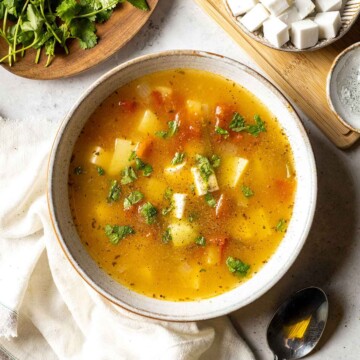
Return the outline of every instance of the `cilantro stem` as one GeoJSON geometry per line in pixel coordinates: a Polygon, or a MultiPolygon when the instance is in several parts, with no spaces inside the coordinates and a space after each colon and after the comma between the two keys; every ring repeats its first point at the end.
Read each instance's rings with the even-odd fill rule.
{"type": "MultiPolygon", "coordinates": [[[[12,52],[0,59],[0,63],[1,63],[6,60],[9,56],[13,56],[14,53],[18,53],[26,50],[29,49],[37,44],[38,40],[38,37],[35,37],[34,42],[29,45],[20,49],[12,51],[12,52]]],[[[11,48],[11,46],[9,49],[10,52],[11,48]]]]}
{"type": "Polygon", "coordinates": [[[8,10],[6,7],[5,10],[3,21],[3,29],[2,31],[5,35],[6,37],[6,26],[7,22],[8,10]]]}
{"type": "Polygon", "coordinates": [[[40,57],[42,48],[41,46],[38,50],[37,48],[37,51],[35,59],[35,64],[38,64],[39,62],[40,57]]]}
{"type": "Polygon", "coordinates": [[[9,41],[7,37],[3,32],[1,28],[0,29],[0,36],[7,42],[8,46],[11,46],[11,43],[9,41]]]}
{"type": "Polygon", "coordinates": [[[74,19],[81,18],[87,18],[95,15],[101,12],[109,9],[117,5],[117,2],[115,2],[105,7],[93,12],[85,14],[74,16],[74,19]]]}
{"type": "MultiPolygon", "coordinates": [[[[16,44],[17,40],[18,30],[22,21],[22,17],[29,2],[29,0],[27,0],[24,5],[19,16],[18,20],[16,24],[15,32],[13,42],[13,48],[16,49],[16,44]]],[[[15,63],[16,61],[16,52],[13,56],[13,59],[15,63]]]]}

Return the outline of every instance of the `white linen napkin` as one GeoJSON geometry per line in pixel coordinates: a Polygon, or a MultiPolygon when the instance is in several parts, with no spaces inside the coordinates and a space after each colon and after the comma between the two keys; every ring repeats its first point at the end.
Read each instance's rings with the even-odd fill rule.
{"type": "Polygon", "coordinates": [[[99,360],[128,359],[162,359],[166,360],[197,359],[237,359],[246,360],[255,359],[247,346],[234,330],[227,317],[200,322],[174,323],[148,319],[131,313],[112,304],[98,294],[85,283],[67,261],[53,233],[48,212],[45,193],[48,156],[57,125],[40,119],[21,121],[5,120],[0,117],[0,162],[1,166],[0,189],[0,359],[45,359],[94,359],[99,360]]]}

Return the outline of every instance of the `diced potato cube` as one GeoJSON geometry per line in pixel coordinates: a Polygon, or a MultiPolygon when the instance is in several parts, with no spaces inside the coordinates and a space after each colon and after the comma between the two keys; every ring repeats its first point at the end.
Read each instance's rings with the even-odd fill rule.
{"type": "Polygon", "coordinates": [[[272,229],[268,216],[263,208],[258,208],[260,209],[255,210],[250,214],[250,218],[248,221],[252,224],[254,224],[254,228],[257,229],[255,233],[254,231],[253,237],[254,236],[261,240],[267,238],[265,237],[271,236],[274,230],[272,229]]]}
{"type": "Polygon", "coordinates": [[[156,91],[160,92],[163,97],[164,98],[172,95],[173,91],[172,88],[165,86],[157,86],[153,89],[156,91]]]}
{"type": "Polygon", "coordinates": [[[194,243],[197,233],[196,229],[190,224],[184,221],[179,221],[169,225],[170,233],[172,237],[172,242],[175,247],[186,246],[190,244],[194,243]]]}
{"type": "Polygon", "coordinates": [[[143,189],[145,197],[151,202],[157,204],[161,203],[163,200],[164,194],[166,190],[167,186],[165,182],[160,180],[153,177],[149,177],[149,178],[144,179],[143,185],[143,189]]]}
{"type": "Polygon", "coordinates": [[[209,178],[207,183],[202,177],[199,169],[195,167],[192,167],[191,170],[194,180],[196,191],[198,196],[200,196],[204,195],[209,192],[212,192],[218,190],[219,188],[215,174],[210,174],[209,178]]]}
{"type": "Polygon", "coordinates": [[[249,160],[240,157],[231,156],[227,157],[224,157],[221,165],[220,178],[220,184],[222,185],[229,186],[235,188],[238,184],[248,165],[249,160]]]}
{"type": "Polygon", "coordinates": [[[181,219],[183,218],[185,209],[185,206],[187,194],[174,193],[173,195],[174,215],[176,218],[181,219]]]}
{"type": "Polygon", "coordinates": [[[140,132],[153,135],[156,132],[161,130],[163,126],[162,124],[158,118],[150,109],[146,110],[139,124],[138,129],[140,132]]]}
{"type": "Polygon", "coordinates": [[[189,113],[191,113],[195,115],[200,115],[202,111],[202,106],[201,102],[194,100],[190,100],[190,99],[186,101],[186,107],[189,113]]]}
{"type": "Polygon", "coordinates": [[[115,139],[115,147],[111,162],[108,171],[109,175],[119,175],[122,170],[131,165],[131,163],[129,160],[131,154],[135,149],[136,145],[131,142],[131,141],[119,138],[115,139]]]}
{"type": "Polygon", "coordinates": [[[107,171],[110,163],[111,157],[112,156],[101,147],[97,146],[93,150],[91,154],[90,162],[95,165],[100,167],[107,171]]]}
{"type": "Polygon", "coordinates": [[[221,250],[219,246],[212,245],[208,245],[205,252],[205,260],[208,265],[216,265],[220,263],[221,261],[221,250]]]}

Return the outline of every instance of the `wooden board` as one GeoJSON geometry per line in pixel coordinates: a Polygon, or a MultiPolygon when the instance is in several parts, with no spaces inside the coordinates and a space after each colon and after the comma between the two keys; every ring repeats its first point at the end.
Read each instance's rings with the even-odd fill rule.
{"type": "MultiPolygon", "coordinates": [[[[146,12],[135,8],[127,2],[117,8],[109,20],[102,24],[97,25],[98,44],[93,48],[88,50],[84,50],[79,47],[77,41],[73,40],[68,42],[69,52],[69,56],[64,53],[57,54],[48,68],[44,67],[47,57],[43,55],[39,64],[34,64],[35,54],[34,50],[27,51],[24,58],[17,57],[18,61],[11,67],[6,64],[2,64],[5,69],[17,75],[27,78],[45,80],[69,77],[82,72],[102,62],[112,55],[122,47],[139,31],[149,18],[159,0],[147,0],[151,10],[146,12]]],[[[5,42],[0,37],[0,58],[7,54],[8,48],[5,42]]]]}
{"type": "Polygon", "coordinates": [[[228,13],[223,0],[194,0],[213,18],[251,57],[269,76],[279,88],[293,100],[299,107],[327,136],[338,148],[348,148],[360,138],[360,134],[353,131],[339,121],[330,109],[326,99],[326,78],[335,57],[343,50],[354,43],[360,41],[360,20],[356,22],[350,31],[341,39],[328,47],[315,51],[296,53],[284,52],[270,48],[252,39],[242,32],[236,22],[228,13]]]}

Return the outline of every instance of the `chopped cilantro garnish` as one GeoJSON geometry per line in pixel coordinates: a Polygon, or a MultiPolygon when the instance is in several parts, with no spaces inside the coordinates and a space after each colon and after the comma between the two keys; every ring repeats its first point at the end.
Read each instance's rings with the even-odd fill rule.
{"type": "Polygon", "coordinates": [[[102,167],[98,167],[96,168],[99,175],[99,176],[103,176],[105,173],[104,169],[102,167]]]}
{"type": "Polygon", "coordinates": [[[174,205],[172,203],[169,207],[162,209],[162,215],[166,216],[167,215],[174,209],[174,205]]]}
{"type": "Polygon", "coordinates": [[[168,122],[168,128],[170,128],[166,131],[158,131],[154,134],[157,136],[161,138],[166,139],[171,137],[175,135],[178,130],[179,126],[179,120],[176,119],[176,120],[168,122]]]}
{"type": "Polygon", "coordinates": [[[215,132],[218,134],[223,135],[226,139],[229,135],[229,132],[225,129],[222,128],[218,126],[215,127],[215,132]]]}
{"type": "Polygon", "coordinates": [[[245,121],[245,120],[239,113],[235,112],[231,121],[229,127],[232,131],[239,132],[246,130],[247,128],[245,121]]]}
{"type": "Polygon", "coordinates": [[[140,158],[136,157],[135,160],[135,166],[137,170],[139,170],[143,169],[146,165],[140,158]]]}
{"type": "Polygon", "coordinates": [[[83,172],[83,168],[81,166],[77,166],[79,167],[74,168],[74,173],[77,175],[81,175],[83,172]]]}
{"type": "Polygon", "coordinates": [[[119,243],[120,240],[131,234],[134,234],[135,232],[133,228],[129,226],[125,225],[126,226],[114,225],[106,225],[104,230],[106,235],[109,239],[110,242],[115,245],[119,243]]]}
{"type": "Polygon", "coordinates": [[[146,176],[151,176],[149,175],[153,172],[153,168],[150,164],[146,164],[144,168],[143,169],[143,175],[146,176]]]}
{"type": "Polygon", "coordinates": [[[133,168],[131,167],[127,167],[122,171],[122,175],[121,184],[124,185],[131,183],[137,179],[137,176],[133,168]]]}
{"type": "Polygon", "coordinates": [[[173,200],[172,199],[173,191],[172,189],[168,187],[165,191],[164,196],[165,199],[169,201],[173,200]]]}
{"type": "Polygon", "coordinates": [[[174,165],[180,164],[184,161],[185,157],[185,153],[182,153],[176,152],[174,157],[171,162],[173,166],[174,165]]]}
{"type": "Polygon", "coordinates": [[[256,137],[262,132],[265,132],[266,130],[265,124],[262,120],[259,115],[256,115],[254,116],[255,124],[251,125],[248,125],[248,127],[247,132],[256,137]]]}
{"type": "Polygon", "coordinates": [[[164,243],[168,243],[172,240],[171,229],[169,228],[167,228],[163,234],[162,237],[162,242],[164,243]]]}
{"type": "Polygon", "coordinates": [[[214,172],[213,168],[208,158],[198,154],[195,156],[196,162],[200,171],[201,177],[207,182],[209,178],[214,172]]]}
{"type": "Polygon", "coordinates": [[[128,160],[129,161],[135,160],[137,156],[136,155],[136,151],[132,151],[130,156],[128,160]]]}
{"type": "Polygon", "coordinates": [[[284,232],[286,229],[286,220],[284,219],[280,219],[278,223],[275,228],[276,231],[279,232],[284,232]]]}
{"type": "Polygon", "coordinates": [[[205,246],[206,244],[206,240],[204,236],[199,236],[195,239],[195,243],[200,246],[205,246]]]}
{"type": "Polygon", "coordinates": [[[129,194],[129,196],[124,199],[124,209],[126,210],[130,208],[133,205],[141,201],[144,197],[144,195],[139,191],[135,190],[129,194]]]}
{"type": "Polygon", "coordinates": [[[254,193],[251,188],[245,185],[244,186],[243,184],[241,189],[244,196],[248,198],[253,196],[254,194],[254,193]]]}
{"type": "Polygon", "coordinates": [[[155,220],[155,218],[158,212],[156,208],[149,202],[147,202],[140,208],[140,212],[141,214],[145,219],[147,224],[153,224],[155,220]]]}
{"type": "Polygon", "coordinates": [[[256,137],[262,132],[266,131],[265,123],[264,123],[259,115],[254,115],[255,124],[253,124],[247,125],[244,118],[236,112],[235,112],[231,121],[229,127],[232,131],[238,132],[245,131],[252,135],[256,137]]]}
{"type": "Polygon", "coordinates": [[[153,169],[151,165],[144,162],[139,158],[135,156],[135,166],[137,170],[142,170],[144,176],[149,176],[153,171],[153,169]]]}
{"type": "Polygon", "coordinates": [[[120,186],[118,184],[117,180],[112,180],[110,184],[110,188],[108,194],[107,201],[110,203],[114,202],[119,200],[121,192],[120,186]]]}
{"type": "Polygon", "coordinates": [[[228,257],[226,261],[226,264],[230,272],[234,273],[238,275],[245,276],[247,275],[249,268],[250,270],[250,265],[246,264],[239,259],[237,258],[232,257],[228,257]]]}
{"type": "Polygon", "coordinates": [[[212,155],[210,159],[212,167],[215,168],[219,167],[221,163],[221,159],[218,155],[214,154],[215,155],[212,155]]]}
{"type": "Polygon", "coordinates": [[[211,207],[215,207],[216,205],[216,201],[211,193],[208,193],[204,195],[205,200],[207,204],[211,207]]]}

